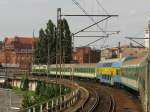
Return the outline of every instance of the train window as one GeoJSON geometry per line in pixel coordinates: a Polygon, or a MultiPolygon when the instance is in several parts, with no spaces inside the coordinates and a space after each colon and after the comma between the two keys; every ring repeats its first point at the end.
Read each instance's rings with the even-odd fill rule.
{"type": "Polygon", "coordinates": [[[107,74],[106,76],[106,80],[109,80],[109,76],[107,74]]]}
{"type": "Polygon", "coordinates": [[[103,63],[103,67],[111,67],[112,65],[112,63],[103,63]]]}

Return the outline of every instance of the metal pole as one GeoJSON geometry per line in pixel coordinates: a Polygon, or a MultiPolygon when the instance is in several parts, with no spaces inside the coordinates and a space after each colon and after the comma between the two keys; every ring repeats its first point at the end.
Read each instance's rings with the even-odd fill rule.
{"type": "MultiPolygon", "coordinates": [[[[71,56],[74,49],[74,35],[72,35],[72,43],[71,52],[71,56]]],[[[71,79],[73,83],[74,81],[74,77],[73,79],[74,75],[74,65],[72,65],[71,71],[72,69],[72,73],[71,77],[73,77],[71,79]]],[[[73,63],[73,57],[71,58],[72,60],[73,63]]]]}
{"type": "Polygon", "coordinates": [[[32,71],[32,67],[35,62],[35,42],[34,29],[33,31],[33,40],[32,45],[33,43],[32,48],[32,62],[31,69],[32,71]]]}
{"type": "Polygon", "coordinates": [[[48,80],[48,74],[50,61],[50,51],[49,53],[50,47],[50,41],[49,43],[50,39],[49,38],[51,37],[48,37],[48,55],[46,56],[48,56],[47,60],[48,58],[47,67],[47,82],[48,80]]]}
{"type": "MultiPolygon", "coordinates": [[[[59,68],[60,72],[59,70],[60,74],[59,73],[60,76],[60,81],[61,79],[61,71],[62,57],[62,50],[61,37],[61,8],[58,8],[57,11],[57,34],[59,41],[59,68]]],[[[60,85],[60,97],[61,95],[61,83],[60,85]]]]}
{"type": "Polygon", "coordinates": [[[149,37],[148,36],[149,40],[149,54],[150,52],[150,23],[148,23],[148,27],[149,37]]]}
{"type": "MultiPolygon", "coordinates": [[[[59,35],[56,35],[56,84],[57,82],[57,77],[58,73],[57,75],[58,71],[57,73],[58,69],[58,40],[57,42],[58,38],[57,36],[59,35]]],[[[56,29],[55,31],[57,31],[56,29]]],[[[58,25],[57,24],[57,26],[58,26],[58,25]]],[[[56,32],[56,34],[57,34],[57,33],[56,32]]]]}
{"type": "MultiPolygon", "coordinates": [[[[150,65],[150,58],[148,64],[148,68],[147,81],[147,87],[148,93],[147,91],[148,95],[147,94],[148,98],[146,99],[148,99],[148,103],[147,110],[149,110],[150,106],[150,95],[149,97],[150,93],[150,86],[149,88],[150,84],[150,69],[149,71],[150,67],[149,68],[150,65]]],[[[148,24],[149,40],[149,59],[150,57],[150,20],[148,24]]]]}
{"type": "Polygon", "coordinates": [[[89,46],[89,63],[91,63],[91,60],[90,62],[91,58],[91,48],[89,46]]]}

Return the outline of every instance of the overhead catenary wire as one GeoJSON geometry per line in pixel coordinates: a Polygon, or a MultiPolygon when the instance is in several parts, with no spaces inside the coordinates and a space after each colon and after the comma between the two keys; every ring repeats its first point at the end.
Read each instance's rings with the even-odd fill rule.
{"type": "MultiPolygon", "coordinates": [[[[94,18],[92,16],[88,16],[88,18],[93,22],[94,22],[95,25],[97,25],[97,27],[100,29],[101,32],[105,33],[106,36],[102,38],[102,39],[105,38],[103,46],[105,43],[106,42],[107,38],[105,38],[104,38],[109,36],[109,34],[107,34],[107,32],[105,30],[103,30],[104,29],[100,27],[98,23],[100,23],[100,22],[95,22],[94,18]]],[[[88,12],[79,4],[79,2],[76,1],[76,0],[72,0],[74,4],[76,5],[85,15],[89,15],[88,12]]],[[[89,27],[85,28],[73,34],[73,37],[75,35],[86,30],[86,29],[88,29],[89,27]]],[[[99,7],[101,7],[103,9],[103,11],[108,14],[108,13],[100,3],[98,0],[97,3],[99,5],[99,7]]],[[[88,46],[98,41],[101,40],[101,38],[98,39],[92,42],[91,42],[88,44],[86,46],[88,45],[88,46]]],[[[110,18],[111,16],[108,15],[108,17],[101,20],[104,20],[110,18]]],[[[94,25],[91,25],[94,26],[94,25]]],[[[107,25],[106,25],[107,26],[107,25]]],[[[91,27],[91,26],[90,26],[91,27]]]]}
{"type": "Polygon", "coordinates": [[[125,37],[125,38],[130,40],[136,43],[144,48],[146,47],[142,44],[143,43],[138,42],[135,40],[133,39],[145,39],[143,38],[137,38],[129,37],[125,37]]]}
{"type": "MultiPolygon", "coordinates": [[[[97,3],[100,8],[107,14],[109,14],[106,10],[98,0],[96,0],[97,3]]],[[[100,49],[104,47],[107,40],[107,38],[105,38],[103,43],[101,47],[100,48],[100,49]]],[[[105,25],[106,25],[107,28],[107,24],[108,20],[105,25]]]]}
{"type": "Polygon", "coordinates": [[[103,37],[99,38],[98,39],[93,41],[89,43],[82,47],[84,47],[88,46],[98,41],[103,40],[101,39],[108,37],[106,36],[101,36],[103,37]]]}
{"type": "MultiPolygon", "coordinates": [[[[88,15],[88,12],[78,3],[80,2],[75,1],[77,0],[72,0],[75,5],[86,15],[88,15]]],[[[106,34],[106,30],[105,32],[97,23],[97,26],[102,32],[106,34]]],[[[91,21],[95,23],[95,19],[94,21],[93,17],[89,16],[88,17],[91,21]]]]}
{"type": "MultiPolygon", "coordinates": [[[[78,31],[75,33],[72,34],[75,35],[86,30],[87,29],[95,25],[96,25],[101,22],[105,20],[106,20],[112,16],[109,16],[99,21],[94,23],[94,24],[91,25],[86,27],[87,28],[83,28],[83,29],[78,31]]],[[[106,35],[107,35],[107,34],[106,33],[106,35]]]]}
{"type": "Polygon", "coordinates": [[[100,0],[96,0],[97,3],[100,8],[107,14],[109,14],[107,11],[102,5],[99,1],[100,0]]]}

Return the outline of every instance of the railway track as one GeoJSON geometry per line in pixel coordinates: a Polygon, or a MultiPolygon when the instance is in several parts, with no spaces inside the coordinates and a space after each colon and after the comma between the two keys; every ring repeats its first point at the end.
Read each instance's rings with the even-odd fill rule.
{"type": "Polygon", "coordinates": [[[105,87],[105,90],[106,88],[109,92],[110,93],[111,93],[115,100],[116,106],[116,112],[142,112],[142,106],[138,98],[136,97],[132,94],[127,91],[123,90],[124,89],[119,89],[115,88],[105,87]]]}
{"type": "Polygon", "coordinates": [[[85,112],[93,112],[95,109],[99,101],[99,96],[97,92],[98,91],[96,91],[92,88],[90,87],[85,88],[89,91],[89,97],[87,101],[83,107],[82,111],[85,112]]]}
{"type": "MultiPolygon", "coordinates": [[[[96,105],[96,102],[93,102],[93,106],[91,102],[87,101],[85,105],[87,105],[87,107],[83,108],[83,111],[81,112],[142,112],[142,107],[140,103],[139,99],[132,94],[122,89],[119,89],[112,87],[103,86],[98,83],[96,83],[93,81],[79,81],[78,84],[82,86],[88,90],[89,92],[93,90],[94,91],[98,94],[99,99],[96,105]],[[85,108],[87,110],[91,108],[93,107],[94,108],[90,111],[84,111],[85,108]]],[[[93,91],[93,96],[94,94],[96,99],[96,96],[94,92],[93,91]]]]}
{"type": "Polygon", "coordinates": [[[102,90],[100,90],[97,86],[96,88],[95,84],[91,84],[91,83],[89,84],[85,82],[80,82],[78,83],[89,91],[89,98],[85,104],[82,109],[79,110],[79,112],[115,112],[115,101],[113,97],[114,96],[109,95],[106,91],[104,93],[104,90],[102,95],[102,90]]]}

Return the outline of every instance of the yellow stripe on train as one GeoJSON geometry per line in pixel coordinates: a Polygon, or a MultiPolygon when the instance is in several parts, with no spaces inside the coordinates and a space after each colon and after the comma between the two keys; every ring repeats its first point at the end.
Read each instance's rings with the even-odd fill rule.
{"type": "Polygon", "coordinates": [[[97,74],[102,74],[100,75],[105,74],[109,74],[114,75],[118,74],[117,71],[121,68],[97,68],[96,70],[97,74]]]}

